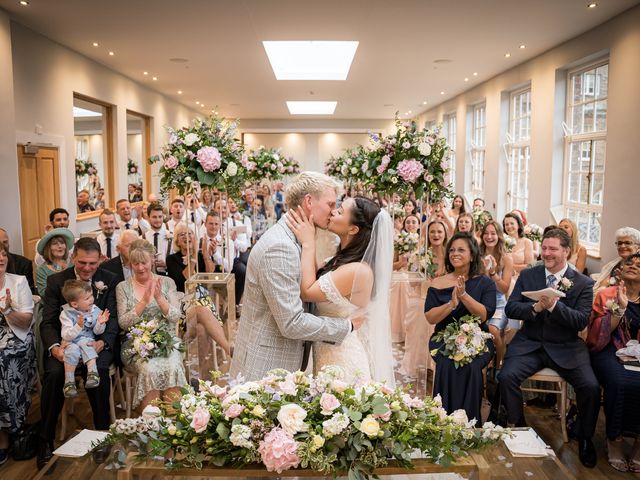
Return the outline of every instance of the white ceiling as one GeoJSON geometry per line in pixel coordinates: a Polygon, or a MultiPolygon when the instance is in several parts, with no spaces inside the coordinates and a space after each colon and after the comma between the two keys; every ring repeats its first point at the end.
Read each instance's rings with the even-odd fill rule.
{"type": "Polygon", "coordinates": [[[193,108],[196,100],[204,103],[207,113],[214,105],[224,116],[257,119],[290,118],[285,100],[338,100],[334,118],[371,119],[393,118],[395,111],[418,113],[594,27],[637,4],[640,0],[597,0],[597,8],[587,9],[587,0],[384,0],[135,0],[31,0],[28,7],[20,6],[18,0],[0,0],[0,7],[8,11],[14,20],[143,84],[193,108]],[[359,44],[347,81],[276,81],[262,45],[262,40],[359,40],[359,44]],[[171,62],[172,58],[188,59],[186,63],[171,62]],[[449,59],[452,63],[433,63],[440,59],[449,59]]]}

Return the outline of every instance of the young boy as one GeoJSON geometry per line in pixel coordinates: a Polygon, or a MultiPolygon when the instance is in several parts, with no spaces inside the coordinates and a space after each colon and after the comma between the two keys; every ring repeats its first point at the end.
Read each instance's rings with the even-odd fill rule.
{"type": "Polygon", "coordinates": [[[90,342],[95,341],[95,336],[104,333],[109,316],[109,310],[102,311],[95,305],[92,288],[86,282],[79,280],[67,280],[61,293],[67,302],[62,308],[60,316],[62,341],[66,344],[64,351],[64,360],[65,382],[63,388],[64,396],[70,398],[78,395],[75,382],[75,370],[81,358],[87,368],[87,379],[85,383],[85,388],[94,388],[99,385],[100,380],[96,365],[97,352],[90,342]]]}

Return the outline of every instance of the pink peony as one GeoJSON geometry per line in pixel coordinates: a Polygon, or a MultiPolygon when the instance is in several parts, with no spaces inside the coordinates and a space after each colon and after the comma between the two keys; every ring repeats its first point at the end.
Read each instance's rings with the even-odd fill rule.
{"type": "Polygon", "coordinates": [[[398,165],[397,171],[400,176],[407,182],[414,183],[419,176],[423,173],[424,169],[422,164],[414,159],[407,160],[402,160],[398,165]]]}
{"type": "Polygon", "coordinates": [[[429,174],[425,174],[424,179],[427,182],[431,183],[434,179],[433,175],[429,174]]]}
{"type": "Polygon", "coordinates": [[[321,413],[325,415],[331,415],[334,410],[340,406],[340,402],[333,394],[323,393],[320,399],[320,405],[322,409],[321,413]]]}
{"type": "Polygon", "coordinates": [[[206,430],[210,418],[210,414],[208,410],[202,407],[197,407],[193,415],[192,421],[190,425],[196,433],[201,433],[206,430]]]}
{"type": "Polygon", "coordinates": [[[386,167],[383,163],[376,168],[376,169],[379,175],[383,174],[386,169],[386,167]]]}
{"type": "Polygon", "coordinates": [[[231,404],[225,411],[224,413],[226,417],[231,418],[235,418],[239,416],[244,410],[244,406],[237,404],[231,404]]]}
{"type": "Polygon", "coordinates": [[[163,166],[167,169],[174,169],[178,166],[178,161],[176,157],[172,155],[168,157],[167,157],[163,166]]]}
{"type": "Polygon", "coordinates": [[[264,438],[260,443],[258,450],[261,456],[262,461],[268,471],[276,471],[280,473],[291,468],[297,467],[300,462],[297,452],[298,445],[293,436],[282,429],[276,427],[266,434],[264,438]]]}
{"type": "Polygon", "coordinates": [[[221,164],[221,157],[220,153],[217,148],[208,146],[199,149],[197,153],[197,159],[200,164],[205,172],[211,172],[216,170],[220,168],[221,164]]]}

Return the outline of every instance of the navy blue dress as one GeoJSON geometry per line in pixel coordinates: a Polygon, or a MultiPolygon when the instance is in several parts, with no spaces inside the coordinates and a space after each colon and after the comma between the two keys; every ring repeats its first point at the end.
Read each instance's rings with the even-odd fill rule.
{"type": "MultiPolygon", "coordinates": [[[[592,369],[604,391],[603,399],[606,422],[606,433],[608,438],[613,440],[628,432],[636,434],[640,433],[640,380],[640,372],[627,370],[616,358],[616,348],[611,340],[608,345],[598,352],[590,352],[592,369]]],[[[631,339],[637,339],[640,328],[640,304],[629,302],[626,311],[626,317],[629,322],[629,331],[631,339]]]]}
{"type": "MultiPolygon", "coordinates": [[[[494,346],[492,340],[487,340],[489,351],[479,355],[469,364],[456,369],[453,361],[438,352],[434,358],[436,365],[434,384],[434,395],[441,394],[444,409],[449,413],[459,409],[464,409],[469,419],[476,418],[480,424],[481,418],[480,414],[483,391],[483,384],[482,369],[487,366],[494,354],[494,346]]],[[[496,304],[496,287],[494,282],[486,276],[479,275],[466,281],[466,293],[486,307],[487,318],[491,318],[495,312],[496,304]]],[[[430,287],[428,291],[425,303],[425,312],[449,302],[452,296],[453,287],[438,289],[430,287]]],[[[450,323],[470,313],[460,301],[457,308],[435,326],[434,333],[441,331],[450,323]]],[[[429,345],[430,350],[441,347],[444,343],[430,340],[429,345]]],[[[487,325],[483,324],[484,331],[487,325]]]]}

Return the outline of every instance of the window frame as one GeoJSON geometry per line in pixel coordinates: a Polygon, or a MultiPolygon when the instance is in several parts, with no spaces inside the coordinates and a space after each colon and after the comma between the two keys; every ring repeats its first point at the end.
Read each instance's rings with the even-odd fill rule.
{"type": "Polygon", "coordinates": [[[470,148],[469,149],[470,155],[471,175],[470,190],[473,197],[484,197],[485,178],[484,177],[485,171],[486,149],[486,130],[487,126],[486,111],[486,101],[482,101],[471,106],[470,148]],[[482,109],[482,124],[478,127],[476,113],[482,109]],[[476,142],[481,129],[481,143],[476,142]]]}
{"type": "Polygon", "coordinates": [[[531,85],[510,92],[509,101],[509,111],[508,134],[506,146],[507,174],[507,206],[509,211],[516,209],[528,211],[529,189],[529,180],[531,153],[531,113],[532,109],[531,100],[531,85]],[[524,116],[516,109],[516,100],[526,93],[528,97],[528,111],[524,116]],[[525,138],[520,135],[516,136],[516,125],[524,119],[528,119],[528,134],[525,138]],[[519,187],[522,176],[524,176],[524,192],[519,191],[519,187]],[[520,161],[521,157],[524,162],[524,169],[520,161]],[[517,163],[519,168],[515,168],[517,163]],[[513,177],[517,174],[517,178],[513,177]]]}
{"type": "Polygon", "coordinates": [[[457,125],[457,112],[454,111],[443,115],[443,135],[447,141],[449,148],[449,172],[448,172],[451,189],[455,192],[456,184],[456,150],[457,134],[458,130],[457,125]],[[453,135],[451,135],[451,127],[453,123],[453,135]]]}

